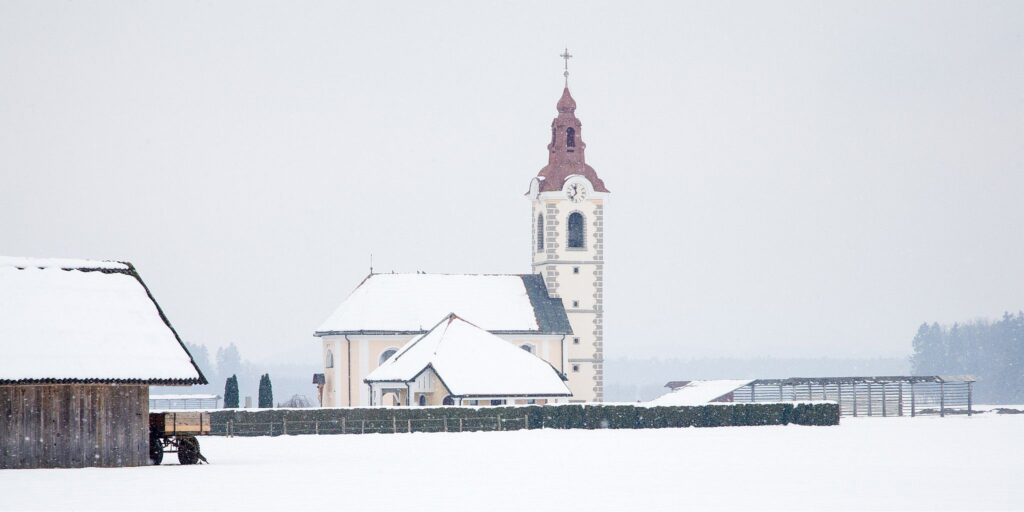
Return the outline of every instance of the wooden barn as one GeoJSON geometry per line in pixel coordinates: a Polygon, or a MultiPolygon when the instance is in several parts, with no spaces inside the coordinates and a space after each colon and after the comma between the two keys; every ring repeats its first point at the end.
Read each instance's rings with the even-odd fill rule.
{"type": "Polygon", "coordinates": [[[0,257],[0,464],[0,468],[19,468],[139,466],[149,464],[149,386],[205,384],[206,380],[133,266],[123,262],[0,257]]]}

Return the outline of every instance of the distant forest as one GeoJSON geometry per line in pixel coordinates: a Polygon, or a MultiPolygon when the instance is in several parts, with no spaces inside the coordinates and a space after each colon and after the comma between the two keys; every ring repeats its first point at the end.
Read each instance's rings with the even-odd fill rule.
{"type": "Polygon", "coordinates": [[[970,374],[978,378],[975,388],[975,402],[997,404],[1024,404],[1024,311],[1013,315],[1005,313],[999,321],[977,320],[969,323],[941,326],[936,323],[921,325],[913,341],[912,367],[915,374],[930,375],[970,374]]]}

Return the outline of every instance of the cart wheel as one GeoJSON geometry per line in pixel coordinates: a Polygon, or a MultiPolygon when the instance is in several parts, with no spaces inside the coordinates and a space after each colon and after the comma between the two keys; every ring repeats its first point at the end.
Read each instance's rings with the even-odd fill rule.
{"type": "Polygon", "coordinates": [[[152,465],[157,465],[161,464],[164,454],[162,441],[159,437],[151,436],[150,438],[149,453],[149,457],[152,465]]]}
{"type": "Polygon", "coordinates": [[[196,464],[199,460],[200,454],[199,441],[194,437],[188,436],[178,438],[178,449],[177,453],[180,464],[185,465],[189,465],[196,464]]]}

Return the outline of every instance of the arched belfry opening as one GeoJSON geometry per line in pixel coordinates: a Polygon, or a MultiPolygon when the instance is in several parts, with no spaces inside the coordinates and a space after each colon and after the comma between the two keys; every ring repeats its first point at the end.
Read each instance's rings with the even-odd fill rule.
{"type": "Polygon", "coordinates": [[[585,247],[585,220],[581,212],[572,212],[568,218],[567,247],[572,249],[575,248],[581,249],[585,247]]]}
{"type": "Polygon", "coordinates": [[[574,148],[576,144],[576,133],[574,127],[568,127],[566,133],[566,144],[567,148],[574,148]]]}

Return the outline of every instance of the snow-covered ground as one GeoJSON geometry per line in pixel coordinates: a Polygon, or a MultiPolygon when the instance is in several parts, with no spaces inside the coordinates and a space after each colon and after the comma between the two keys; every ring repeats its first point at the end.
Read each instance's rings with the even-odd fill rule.
{"type": "Polygon", "coordinates": [[[969,418],[844,418],[839,427],[745,427],[692,429],[573,431],[554,430],[478,433],[252,438],[202,438],[203,450],[212,465],[102,469],[0,470],[0,509],[19,509],[358,510],[422,509],[445,510],[536,510],[831,509],[1024,509],[1024,435],[1024,415],[986,414],[969,418]]]}

